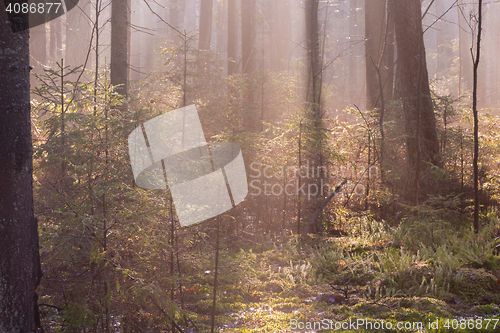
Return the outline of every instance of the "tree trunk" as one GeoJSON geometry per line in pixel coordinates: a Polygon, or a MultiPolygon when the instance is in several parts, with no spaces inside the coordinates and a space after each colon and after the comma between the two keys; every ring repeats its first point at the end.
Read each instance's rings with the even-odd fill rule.
{"type": "MultiPolygon", "coordinates": [[[[255,67],[254,51],[255,45],[255,37],[254,22],[256,5],[255,0],[243,0],[241,3],[241,12],[242,22],[241,26],[242,30],[242,74],[253,74],[255,67]]],[[[244,96],[246,104],[246,120],[245,118],[246,128],[250,131],[256,131],[260,128],[254,111],[254,88],[251,80],[246,79],[247,87],[244,96]]]]}
{"type": "Polygon", "coordinates": [[[129,64],[128,49],[129,36],[128,31],[128,22],[130,6],[130,0],[112,0],[111,27],[111,52],[110,69],[111,85],[121,85],[115,90],[120,94],[126,96],[128,95],[129,64]]]}
{"type": "Polygon", "coordinates": [[[227,24],[226,20],[227,18],[225,14],[226,10],[226,5],[227,1],[225,0],[216,3],[217,10],[216,37],[216,51],[219,59],[220,59],[220,55],[226,47],[224,37],[224,28],[227,24]]]}
{"type": "Polygon", "coordinates": [[[387,8],[386,21],[386,31],[384,52],[384,56],[382,62],[382,66],[381,71],[383,74],[382,82],[383,80],[384,98],[388,101],[393,100],[394,94],[394,82],[395,48],[395,34],[394,15],[391,8],[389,0],[387,8]]]}
{"type": "Polygon", "coordinates": [[[349,33],[350,45],[353,49],[351,52],[349,59],[349,98],[354,100],[355,98],[358,84],[357,83],[358,74],[357,57],[357,49],[354,45],[357,38],[358,32],[358,25],[357,4],[357,0],[349,0],[349,33]]]}
{"type": "Polygon", "coordinates": [[[411,170],[424,161],[438,164],[439,158],[439,145],[436,128],[436,123],[430,91],[423,38],[420,1],[416,0],[391,0],[391,9],[395,23],[396,39],[398,60],[396,72],[398,91],[402,100],[406,131],[408,156],[411,170]],[[417,133],[417,123],[420,118],[420,131],[417,133]]]}
{"type": "Polygon", "coordinates": [[[384,48],[385,32],[386,23],[385,14],[386,10],[385,5],[385,0],[371,0],[365,2],[365,55],[366,77],[366,109],[370,110],[381,106],[380,89],[377,73],[377,68],[375,67],[381,64],[380,60],[382,56],[384,48]]]}
{"type": "Polygon", "coordinates": [[[227,45],[228,59],[228,75],[231,76],[237,72],[237,33],[238,21],[237,0],[228,0],[228,41],[227,45]]]}
{"type": "Polygon", "coordinates": [[[322,69],[319,39],[318,8],[319,0],[307,0],[306,5],[306,16],[305,20],[306,28],[306,40],[307,42],[306,49],[308,56],[307,60],[308,72],[308,90],[306,99],[311,106],[314,116],[319,118],[320,114],[321,91],[322,77],[322,69]]]}
{"type": "MultiPolygon", "coordinates": [[[[306,153],[312,165],[323,166],[323,148],[322,123],[321,104],[322,82],[322,59],[319,36],[320,34],[320,28],[318,20],[319,0],[307,0],[305,4],[305,18],[307,65],[308,76],[306,101],[307,103],[307,117],[309,120],[308,128],[310,140],[307,143],[306,153]]],[[[325,176],[315,175],[307,186],[316,186],[318,190],[307,210],[307,214],[311,216],[317,207],[324,194],[322,187],[322,178],[325,176]]],[[[314,225],[314,232],[318,231],[317,225],[314,225]]]]}
{"type": "Polygon", "coordinates": [[[212,19],[213,5],[213,0],[201,0],[200,7],[200,12],[199,35],[199,43],[198,50],[210,50],[211,46],[212,19]]]}
{"type": "Polygon", "coordinates": [[[479,198],[479,182],[478,159],[479,153],[478,130],[479,126],[478,117],[477,97],[478,83],[478,69],[480,57],[481,45],[482,21],[482,0],[479,0],[478,6],[477,25],[478,23],[476,46],[476,50],[475,55],[473,55],[473,106],[474,126],[474,150],[473,163],[474,197],[474,219],[473,224],[475,234],[479,233],[479,211],[480,207],[479,198]]]}
{"type": "Polygon", "coordinates": [[[254,72],[254,51],[255,37],[254,28],[255,6],[255,0],[241,0],[242,34],[242,72],[247,74],[254,72]]]}
{"type": "MultiPolygon", "coordinates": [[[[0,5],[0,50],[11,50],[0,54],[0,143],[0,207],[0,332],[24,333],[35,332],[36,327],[35,290],[41,278],[39,264],[37,223],[34,215],[32,177],[32,152],[30,111],[29,36],[28,30],[13,33],[2,1],[0,5]]],[[[27,29],[27,15],[19,15],[16,23],[27,29]]]]}

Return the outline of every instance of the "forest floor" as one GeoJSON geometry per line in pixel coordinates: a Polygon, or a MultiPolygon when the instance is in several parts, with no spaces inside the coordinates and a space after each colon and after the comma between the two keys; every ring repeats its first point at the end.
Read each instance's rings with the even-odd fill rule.
{"type": "MultiPolygon", "coordinates": [[[[292,237],[280,244],[268,240],[237,250],[221,250],[216,322],[219,332],[326,332],[341,331],[364,332],[500,332],[500,258],[498,254],[500,222],[495,219],[480,235],[448,230],[449,236],[433,245],[425,245],[425,239],[416,247],[411,246],[411,236],[417,236],[414,231],[405,234],[400,228],[391,230],[375,222],[369,222],[370,236],[361,231],[354,237],[313,236],[302,244],[292,237]]],[[[207,257],[205,271],[194,279],[198,283],[185,290],[186,309],[195,325],[186,332],[209,332],[212,303],[213,257],[207,257]]]]}

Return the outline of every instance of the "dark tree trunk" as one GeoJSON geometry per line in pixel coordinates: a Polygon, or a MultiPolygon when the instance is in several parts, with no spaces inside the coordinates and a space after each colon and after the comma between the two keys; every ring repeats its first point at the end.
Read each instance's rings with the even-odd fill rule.
{"type": "Polygon", "coordinates": [[[213,5],[213,0],[201,0],[200,7],[200,12],[199,35],[199,43],[198,50],[210,50],[211,46],[212,19],[213,5]]]}
{"type": "MultiPolygon", "coordinates": [[[[0,53],[0,143],[0,230],[0,332],[25,333],[35,332],[36,324],[36,313],[34,303],[36,297],[35,290],[41,277],[39,265],[37,221],[34,216],[32,178],[32,153],[30,109],[29,40],[28,30],[13,33],[6,14],[3,1],[0,5],[0,50],[12,50],[0,53]]],[[[27,23],[27,15],[20,16],[22,21],[27,23]]]]}
{"type": "Polygon", "coordinates": [[[111,26],[111,59],[110,63],[111,77],[111,85],[120,85],[116,91],[120,94],[127,96],[128,92],[129,66],[128,47],[129,38],[128,29],[128,24],[130,5],[130,0],[113,0],[112,3],[111,26]]]}
{"type": "Polygon", "coordinates": [[[436,123],[430,91],[423,39],[420,0],[391,0],[391,13],[395,22],[396,40],[398,60],[396,72],[396,78],[399,96],[402,100],[406,128],[408,157],[411,169],[413,169],[424,160],[438,165],[439,157],[439,146],[436,128],[436,123]],[[417,141],[417,126],[420,122],[420,129],[417,141]]]}
{"type": "MultiPolygon", "coordinates": [[[[320,34],[320,28],[318,20],[319,4],[319,0],[307,0],[305,4],[305,22],[308,82],[307,83],[307,93],[306,97],[307,107],[307,117],[309,120],[309,125],[307,129],[310,138],[306,144],[306,154],[313,165],[319,166],[323,165],[323,141],[321,131],[322,123],[321,104],[322,82],[322,59],[319,36],[320,34]]],[[[309,180],[311,186],[314,185],[319,189],[314,197],[315,200],[311,201],[307,208],[307,215],[311,216],[321,202],[325,194],[322,189],[322,175],[317,175],[309,180]]],[[[318,231],[317,223],[314,227],[314,232],[318,231]]]]}
{"type": "Polygon", "coordinates": [[[228,41],[227,45],[228,59],[228,75],[230,76],[237,72],[237,35],[238,19],[237,0],[228,0],[228,41]]]}

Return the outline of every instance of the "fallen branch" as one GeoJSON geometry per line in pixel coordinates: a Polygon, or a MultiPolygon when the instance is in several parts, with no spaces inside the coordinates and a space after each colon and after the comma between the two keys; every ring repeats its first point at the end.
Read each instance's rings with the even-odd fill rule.
{"type": "Polygon", "coordinates": [[[345,185],[347,181],[347,178],[343,180],[343,181],[340,185],[336,187],[334,191],[324,200],[314,213],[309,223],[303,231],[301,237],[302,240],[305,240],[310,228],[314,223],[320,213],[323,209],[331,200],[337,193],[339,193],[343,185],[345,185]]]}
{"type": "Polygon", "coordinates": [[[172,326],[176,328],[180,333],[184,333],[184,331],[182,329],[171,317],[158,303],[151,295],[150,298],[153,302],[167,318],[170,322],[171,321],[172,326]]]}

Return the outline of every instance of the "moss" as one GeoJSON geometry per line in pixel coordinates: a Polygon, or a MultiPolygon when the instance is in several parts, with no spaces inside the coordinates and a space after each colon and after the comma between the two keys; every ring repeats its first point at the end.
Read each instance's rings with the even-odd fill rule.
{"type": "Polygon", "coordinates": [[[478,305],[471,308],[470,312],[474,314],[484,315],[488,315],[495,314],[499,313],[499,306],[496,304],[488,304],[486,305],[478,305]]]}
{"type": "Polygon", "coordinates": [[[487,270],[495,272],[496,271],[500,270],[500,256],[496,255],[487,255],[483,260],[482,267],[483,267],[487,270]]]}
{"type": "Polygon", "coordinates": [[[284,291],[279,294],[280,297],[292,297],[296,296],[302,299],[312,297],[316,295],[316,293],[314,289],[310,286],[305,284],[299,284],[294,287],[294,288],[284,291]]]}
{"type": "Polygon", "coordinates": [[[266,292],[277,293],[279,293],[283,291],[283,289],[279,280],[277,280],[273,279],[273,280],[266,282],[259,287],[259,290],[266,292]]]}
{"type": "Polygon", "coordinates": [[[487,299],[497,300],[498,298],[497,294],[500,290],[497,277],[481,268],[479,269],[463,267],[457,270],[452,286],[452,291],[461,296],[467,300],[473,300],[477,302],[484,302],[489,300],[487,299]]]}

